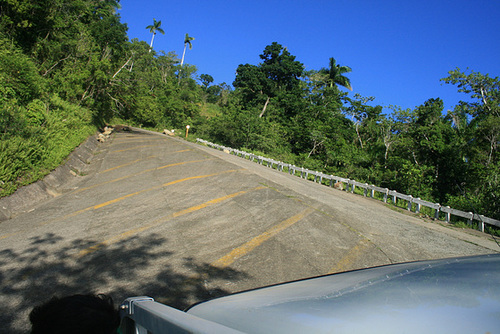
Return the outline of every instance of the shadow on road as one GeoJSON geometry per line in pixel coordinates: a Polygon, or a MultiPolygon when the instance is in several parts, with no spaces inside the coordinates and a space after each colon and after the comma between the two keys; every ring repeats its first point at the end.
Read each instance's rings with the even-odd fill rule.
{"type": "Polygon", "coordinates": [[[30,240],[30,246],[21,251],[6,249],[0,251],[0,274],[1,290],[0,301],[3,310],[0,314],[1,332],[10,333],[25,333],[29,328],[28,314],[33,307],[55,296],[62,296],[80,293],[105,293],[111,295],[117,304],[129,296],[148,295],[163,303],[181,309],[187,307],[194,301],[201,301],[229,293],[221,289],[211,290],[206,285],[207,280],[244,278],[246,274],[229,269],[219,269],[204,263],[198,263],[194,258],[183,258],[183,273],[174,271],[169,261],[175,253],[167,250],[167,239],[158,235],[138,236],[124,240],[109,247],[100,249],[81,258],[77,255],[80,250],[88,248],[96,244],[96,240],[82,239],[75,240],[68,244],[64,239],[56,234],[50,233],[30,240]],[[159,269],[151,270],[150,265],[158,261],[165,264],[159,269]]]}

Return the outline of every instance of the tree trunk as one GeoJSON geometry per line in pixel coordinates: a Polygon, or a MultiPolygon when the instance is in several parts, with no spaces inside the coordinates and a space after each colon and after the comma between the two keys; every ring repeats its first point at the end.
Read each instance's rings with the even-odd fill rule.
{"type": "Polygon", "coordinates": [[[309,153],[307,157],[307,158],[311,158],[309,157],[315,152],[316,148],[322,145],[324,141],[324,140],[319,142],[315,141],[314,140],[313,147],[309,153]]]}
{"type": "Polygon", "coordinates": [[[151,39],[149,52],[151,52],[153,44],[154,38],[156,33],[153,33],[152,39],[151,39]]]}
{"type": "Polygon", "coordinates": [[[65,60],[71,57],[69,56],[66,57],[58,61],[52,66],[47,70],[45,72],[42,76],[46,76],[50,71],[60,63],[65,60]]]}
{"type": "Polygon", "coordinates": [[[385,142],[385,141],[384,139],[384,144],[386,148],[385,150],[384,159],[384,165],[386,165],[388,157],[389,151],[391,144],[391,142],[385,142]]]}
{"type": "Polygon", "coordinates": [[[186,50],[186,43],[183,51],[182,59],[181,60],[181,64],[180,64],[182,68],[183,64],[186,50]]]}
{"type": "Polygon", "coordinates": [[[261,113],[260,112],[259,118],[261,118],[264,114],[268,105],[269,101],[270,101],[270,97],[267,97],[267,99],[265,103],[261,113]]]}
{"type": "Polygon", "coordinates": [[[118,73],[129,63],[133,56],[133,54],[122,66],[112,77],[112,79],[115,78],[118,73]]]}
{"type": "Polygon", "coordinates": [[[359,124],[357,121],[356,126],[356,131],[359,142],[362,149],[364,149],[364,146],[361,138],[359,132],[359,124]]]}

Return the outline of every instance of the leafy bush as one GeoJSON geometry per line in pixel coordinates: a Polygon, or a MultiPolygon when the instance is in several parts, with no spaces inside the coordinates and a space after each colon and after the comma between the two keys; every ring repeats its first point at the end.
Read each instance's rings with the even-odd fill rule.
{"type": "MultiPolygon", "coordinates": [[[[9,119],[17,124],[9,127],[3,126],[4,130],[0,136],[0,197],[6,196],[12,193],[19,187],[37,181],[62,163],[67,156],[81,143],[97,129],[91,124],[92,114],[89,110],[69,103],[62,100],[57,96],[53,96],[48,103],[36,99],[28,103],[27,107],[15,107],[11,105],[7,108],[2,108],[2,120],[9,119]]],[[[9,104],[4,103],[3,107],[9,104]]]]}
{"type": "Polygon", "coordinates": [[[46,91],[46,82],[44,78],[40,76],[34,62],[27,56],[22,53],[19,49],[14,46],[12,42],[0,35],[0,101],[4,102],[11,98],[16,98],[21,103],[26,103],[41,96],[46,91]]]}

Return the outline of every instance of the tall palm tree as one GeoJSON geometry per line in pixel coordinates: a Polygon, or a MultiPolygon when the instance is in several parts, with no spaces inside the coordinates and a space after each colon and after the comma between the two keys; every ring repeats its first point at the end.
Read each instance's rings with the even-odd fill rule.
{"type": "Polygon", "coordinates": [[[156,21],[156,19],[153,19],[153,25],[149,25],[145,28],[148,29],[153,34],[152,37],[150,45],[150,49],[149,52],[151,52],[153,45],[154,38],[157,32],[159,32],[163,34],[165,34],[164,30],[161,27],[160,29],[161,23],[161,19],[160,21],[156,21]]]}
{"type": "Polygon", "coordinates": [[[329,69],[323,69],[319,71],[326,75],[326,82],[330,87],[334,87],[335,85],[339,85],[344,87],[352,91],[352,87],[351,84],[350,79],[344,76],[345,73],[349,73],[353,70],[347,66],[341,66],[337,64],[336,65],[336,61],[333,57],[329,59],[329,69]]]}
{"type": "Polygon", "coordinates": [[[194,37],[190,37],[186,32],[184,43],[184,49],[181,61],[181,68],[183,65],[184,59],[187,45],[189,45],[189,49],[191,50],[192,49],[192,45],[191,41],[195,39],[194,37]]]}

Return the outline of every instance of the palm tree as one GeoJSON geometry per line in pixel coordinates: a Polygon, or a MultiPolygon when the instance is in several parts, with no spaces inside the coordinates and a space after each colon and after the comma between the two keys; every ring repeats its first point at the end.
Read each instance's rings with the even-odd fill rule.
{"type": "Polygon", "coordinates": [[[154,38],[156,34],[156,32],[161,32],[159,33],[165,34],[164,30],[161,27],[160,29],[161,23],[161,21],[156,21],[156,19],[153,19],[153,25],[150,25],[145,28],[150,30],[149,31],[153,34],[152,37],[150,45],[150,49],[149,52],[151,52],[153,45],[154,38]]]}
{"type": "Polygon", "coordinates": [[[338,65],[333,57],[329,59],[329,69],[325,69],[323,68],[320,72],[326,76],[326,82],[330,87],[334,87],[335,85],[339,85],[344,87],[352,91],[352,87],[350,81],[350,79],[344,76],[345,73],[349,73],[353,70],[347,66],[342,66],[338,65]]]}
{"type": "Polygon", "coordinates": [[[183,65],[184,59],[187,45],[189,45],[189,49],[191,50],[192,49],[192,45],[191,41],[195,39],[194,37],[190,37],[186,32],[184,43],[184,48],[183,55],[181,61],[181,68],[183,65]]]}

